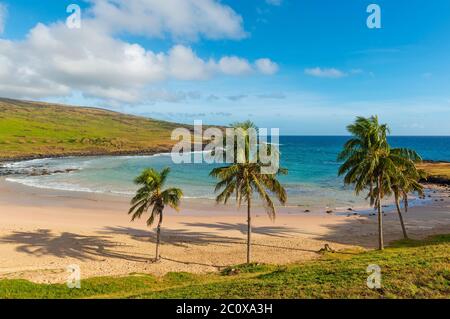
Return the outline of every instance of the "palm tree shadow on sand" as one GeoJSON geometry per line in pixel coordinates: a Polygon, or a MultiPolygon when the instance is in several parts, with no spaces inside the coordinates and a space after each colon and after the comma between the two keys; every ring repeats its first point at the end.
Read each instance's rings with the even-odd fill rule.
{"type": "MultiPolygon", "coordinates": [[[[258,226],[260,227],[253,226],[252,233],[274,237],[282,238],[289,237],[296,234],[301,234],[314,235],[313,233],[305,232],[298,229],[285,226],[258,226]]],[[[247,233],[247,224],[241,223],[236,224],[232,223],[216,222],[218,223],[188,223],[190,222],[182,224],[188,227],[196,227],[207,228],[212,229],[218,231],[238,231],[245,236],[247,233]]]]}
{"type": "MultiPolygon", "coordinates": [[[[182,247],[187,247],[188,244],[195,245],[222,244],[244,244],[242,238],[223,236],[217,235],[209,232],[193,231],[186,229],[174,229],[164,228],[161,238],[161,243],[182,247]]],[[[122,227],[119,226],[115,227],[106,227],[98,233],[106,235],[127,235],[134,240],[148,242],[156,242],[156,232],[128,227],[122,227]]]]}
{"type": "MultiPolygon", "coordinates": [[[[235,237],[225,236],[203,231],[194,231],[186,229],[164,229],[162,239],[162,243],[181,247],[187,247],[190,245],[208,245],[212,244],[221,245],[231,244],[246,245],[245,237],[235,237]]],[[[149,241],[154,242],[156,238],[155,232],[127,227],[106,227],[100,234],[113,234],[128,235],[133,239],[139,241],[149,241]]],[[[253,227],[254,233],[275,237],[284,238],[299,232],[299,230],[292,228],[280,226],[253,227]]],[[[246,235],[246,224],[216,223],[211,224],[205,223],[184,223],[188,228],[198,227],[207,228],[215,230],[237,230],[246,235]]],[[[317,251],[305,249],[298,247],[286,247],[279,245],[274,245],[259,243],[253,243],[254,246],[272,248],[277,248],[286,250],[297,251],[312,252],[317,253],[317,251]]]]}
{"type": "Polygon", "coordinates": [[[0,243],[14,244],[18,244],[16,251],[40,257],[49,255],[61,258],[67,257],[74,258],[85,261],[88,260],[96,260],[99,258],[115,258],[138,262],[143,262],[149,259],[149,255],[136,256],[138,255],[132,255],[118,251],[118,248],[124,248],[128,246],[112,241],[104,236],[87,236],[66,232],[59,235],[55,235],[49,230],[43,229],[33,232],[23,232],[17,231],[7,236],[0,238],[0,243]]]}
{"type": "MultiPolygon", "coordinates": [[[[320,234],[301,230],[301,229],[283,226],[269,226],[253,227],[252,232],[256,234],[264,235],[276,238],[286,238],[298,235],[305,235],[310,236],[315,239],[330,242],[330,244],[337,242],[343,244],[354,244],[358,241],[354,237],[350,236],[343,240],[339,240],[343,231],[348,231],[348,225],[338,226],[329,226],[330,234],[320,234]]],[[[226,223],[184,223],[184,225],[191,227],[199,227],[210,228],[218,231],[222,230],[227,231],[231,230],[238,231],[243,234],[246,234],[247,225],[243,223],[238,224],[226,223]]],[[[251,245],[255,246],[271,248],[277,248],[289,251],[300,251],[314,253],[319,253],[318,250],[307,249],[300,247],[287,247],[280,245],[274,245],[259,243],[254,243],[251,245]]],[[[349,254],[347,253],[336,251],[336,253],[349,254]]]]}

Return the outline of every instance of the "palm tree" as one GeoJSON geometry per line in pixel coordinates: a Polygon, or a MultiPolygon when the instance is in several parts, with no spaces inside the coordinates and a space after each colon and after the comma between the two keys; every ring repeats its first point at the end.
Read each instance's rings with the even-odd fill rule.
{"type": "Polygon", "coordinates": [[[387,125],[380,125],[376,116],[369,117],[371,118],[358,117],[355,122],[346,128],[354,136],[350,140],[346,142],[342,151],[338,156],[338,161],[346,161],[340,166],[338,174],[340,176],[345,174],[344,181],[345,184],[353,184],[357,195],[369,186],[369,196],[371,200],[371,204],[376,205],[378,212],[379,248],[383,249],[384,245],[383,241],[381,201],[383,194],[381,185],[383,178],[380,169],[380,162],[384,152],[387,150],[388,146],[386,137],[389,131],[387,125]],[[375,194],[374,189],[377,190],[375,194]]]}
{"type": "Polygon", "coordinates": [[[178,211],[181,198],[183,194],[182,190],[178,188],[170,188],[163,190],[165,184],[170,171],[168,167],[159,172],[151,168],[146,169],[134,180],[135,184],[141,186],[137,191],[136,195],[131,201],[132,206],[129,210],[128,214],[132,214],[132,221],[139,218],[152,207],[151,213],[147,221],[147,226],[152,226],[156,218],[159,218],[157,228],[157,236],[155,261],[159,260],[160,235],[163,218],[163,212],[166,206],[169,206],[178,211]]]}
{"type": "Polygon", "coordinates": [[[260,169],[265,166],[258,160],[254,163],[250,162],[249,145],[250,141],[247,132],[252,128],[256,129],[256,125],[248,121],[243,123],[237,123],[232,125],[233,128],[240,128],[242,133],[245,134],[245,148],[244,152],[245,160],[237,162],[236,157],[237,152],[235,152],[235,162],[227,166],[216,168],[211,171],[210,176],[220,179],[215,188],[215,192],[221,192],[216,198],[217,203],[223,202],[225,205],[231,197],[235,196],[239,208],[244,200],[247,204],[247,263],[251,263],[251,235],[252,231],[251,214],[251,210],[254,192],[258,194],[270,219],[274,220],[276,215],[275,207],[270,195],[274,195],[284,206],[287,200],[287,196],[286,191],[277,179],[277,174],[282,174],[287,174],[287,170],[280,168],[276,174],[262,174],[260,169]]]}
{"type": "Polygon", "coordinates": [[[402,185],[402,194],[404,205],[405,212],[408,212],[409,203],[409,199],[408,195],[411,193],[416,193],[420,196],[424,196],[424,188],[422,184],[419,182],[422,180],[426,180],[428,175],[424,170],[418,169],[417,168],[416,172],[411,172],[408,174],[404,185],[402,185]]]}
{"type": "Polygon", "coordinates": [[[417,169],[414,164],[409,166],[409,167],[399,171],[397,175],[394,178],[394,182],[392,186],[392,192],[394,196],[395,203],[402,229],[403,233],[405,239],[409,238],[408,237],[400,205],[400,200],[403,196],[405,212],[408,210],[408,194],[412,192],[417,192],[421,197],[423,194],[423,186],[418,182],[423,176],[423,171],[417,169]]]}
{"type": "Polygon", "coordinates": [[[348,131],[354,136],[344,145],[343,151],[338,155],[338,160],[344,161],[339,170],[338,175],[345,175],[344,180],[344,184],[354,184],[356,194],[358,194],[369,187],[368,197],[372,205],[377,208],[378,216],[379,249],[384,250],[382,201],[385,196],[393,193],[393,186],[400,177],[403,171],[410,172],[415,170],[414,162],[420,160],[420,156],[414,151],[402,148],[391,148],[387,141],[387,136],[389,129],[386,124],[380,125],[377,117],[373,116],[369,118],[358,117],[355,122],[347,127],[348,131]]]}

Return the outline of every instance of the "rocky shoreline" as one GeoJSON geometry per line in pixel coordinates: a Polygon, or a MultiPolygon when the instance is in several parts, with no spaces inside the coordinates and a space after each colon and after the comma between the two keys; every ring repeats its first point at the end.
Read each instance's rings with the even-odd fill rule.
{"type": "Polygon", "coordinates": [[[15,162],[26,161],[40,159],[58,158],[75,157],[81,157],[104,156],[142,156],[153,155],[157,154],[171,151],[172,146],[160,146],[149,149],[143,150],[117,151],[111,151],[105,152],[101,151],[85,152],[73,152],[49,154],[39,154],[26,156],[8,157],[0,157],[0,164],[15,162]]]}
{"type": "Polygon", "coordinates": [[[424,170],[429,174],[427,178],[420,181],[423,184],[439,185],[446,186],[450,186],[450,162],[446,161],[442,161],[424,160],[419,167],[424,170]],[[442,169],[443,165],[447,171],[443,174],[439,171],[433,172],[433,169],[438,169],[438,168],[442,169]]]}
{"type": "MultiPolygon", "coordinates": [[[[6,158],[0,157],[0,176],[22,175],[33,176],[41,176],[66,173],[77,171],[77,169],[56,170],[52,171],[45,168],[35,167],[26,170],[22,169],[18,169],[8,168],[5,164],[16,162],[26,161],[40,159],[75,157],[109,156],[149,156],[161,153],[171,152],[171,146],[160,146],[151,149],[136,151],[121,151],[99,152],[66,153],[64,154],[43,154],[6,158]]],[[[430,174],[427,178],[420,181],[422,184],[429,185],[433,185],[450,186],[450,178],[446,176],[442,176],[430,174]]],[[[450,162],[442,161],[424,160],[423,164],[428,166],[448,164],[450,168],[450,162]]]]}
{"type": "Polygon", "coordinates": [[[106,156],[148,156],[171,151],[171,147],[158,147],[152,149],[137,151],[99,152],[68,153],[66,154],[48,154],[25,156],[10,158],[0,158],[0,177],[5,176],[44,176],[56,174],[70,173],[80,170],[77,169],[51,170],[43,166],[41,167],[37,166],[32,168],[11,168],[4,164],[41,159],[52,159],[72,157],[83,157],[106,156]]]}

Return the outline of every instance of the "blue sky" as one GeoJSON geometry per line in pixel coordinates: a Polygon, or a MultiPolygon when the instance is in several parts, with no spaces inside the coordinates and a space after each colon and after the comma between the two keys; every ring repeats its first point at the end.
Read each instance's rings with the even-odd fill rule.
{"type": "Polygon", "coordinates": [[[290,0],[219,1],[215,0],[91,0],[87,1],[43,0],[30,2],[26,0],[0,0],[0,96],[106,107],[119,111],[188,123],[196,119],[209,123],[225,124],[250,118],[262,127],[279,127],[282,134],[328,135],[345,134],[345,126],[357,115],[378,114],[384,122],[388,122],[396,135],[450,135],[450,2],[446,0],[427,1],[423,0],[368,1],[290,0]],[[67,17],[66,8],[72,2],[82,7],[82,29],[70,29],[64,24],[67,17]],[[381,7],[381,29],[368,29],[366,7],[373,2],[381,7]]]}

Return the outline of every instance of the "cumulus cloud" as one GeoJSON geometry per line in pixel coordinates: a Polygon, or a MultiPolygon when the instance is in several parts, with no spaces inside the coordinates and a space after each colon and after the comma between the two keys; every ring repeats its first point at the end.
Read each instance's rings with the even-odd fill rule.
{"type": "Polygon", "coordinates": [[[271,75],[276,73],[279,69],[278,65],[269,59],[265,58],[260,59],[256,60],[255,64],[258,71],[264,74],[271,75]]]}
{"type": "Polygon", "coordinates": [[[327,78],[340,78],[345,77],[348,75],[347,73],[342,71],[335,68],[325,68],[315,67],[317,68],[313,68],[305,69],[305,74],[316,77],[327,78]]]}
{"type": "Polygon", "coordinates": [[[232,75],[238,75],[250,73],[252,70],[252,68],[247,60],[237,57],[234,56],[230,57],[225,57],[221,58],[218,64],[218,66],[219,70],[225,74],[232,75]]]}
{"type": "Polygon", "coordinates": [[[88,0],[93,4],[89,14],[95,16],[96,26],[114,32],[128,32],[133,34],[154,37],[163,37],[169,35],[176,39],[184,39],[195,40],[201,37],[209,39],[242,39],[247,35],[243,28],[243,19],[233,9],[216,0],[134,0],[88,0]]]}
{"type": "Polygon", "coordinates": [[[0,3],[0,35],[3,34],[5,25],[5,22],[7,14],[7,8],[5,4],[0,3]]]}
{"type": "MultiPolygon", "coordinates": [[[[245,59],[233,56],[225,56],[218,60],[201,58],[189,47],[182,45],[175,45],[167,52],[155,52],[147,50],[138,44],[131,44],[113,37],[101,29],[96,28],[96,21],[86,20],[81,29],[69,29],[62,22],[50,25],[39,24],[31,30],[24,41],[16,41],[0,40],[0,95],[22,98],[35,98],[61,96],[67,96],[74,92],[81,92],[87,97],[131,103],[136,103],[146,99],[156,99],[179,100],[179,93],[173,97],[163,91],[159,96],[152,91],[150,95],[145,89],[150,85],[170,79],[181,80],[204,80],[219,74],[236,76],[256,71],[267,73],[261,68],[253,69],[252,64],[245,59]]],[[[275,64],[269,60],[268,64],[275,64]]]]}
{"type": "MultiPolygon", "coordinates": [[[[229,7],[216,0],[135,0],[131,1],[119,0],[88,0],[91,5],[83,20],[81,29],[69,29],[62,21],[47,25],[40,23],[30,30],[25,39],[20,41],[0,39],[0,95],[19,98],[32,98],[65,97],[76,94],[113,103],[138,103],[158,100],[179,101],[193,96],[189,93],[171,92],[164,89],[153,89],[155,85],[168,80],[191,81],[205,80],[217,75],[238,76],[249,74],[275,74],[278,70],[277,64],[266,57],[255,61],[235,56],[224,56],[216,59],[199,57],[187,44],[174,45],[167,52],[156,52],[145,48],[140,44],[128,42],[118,37],[119,34],[129,33],[151,37],[163,37],[170,36],[174,39],[197,39],[201,37],[212,39],[226,38],[231,39],[239,39],[245,36],[242,24],[242,18],[229,7]]],[[[2,25],[4,6],[0,5],[0,29],[2,25]]]]}

